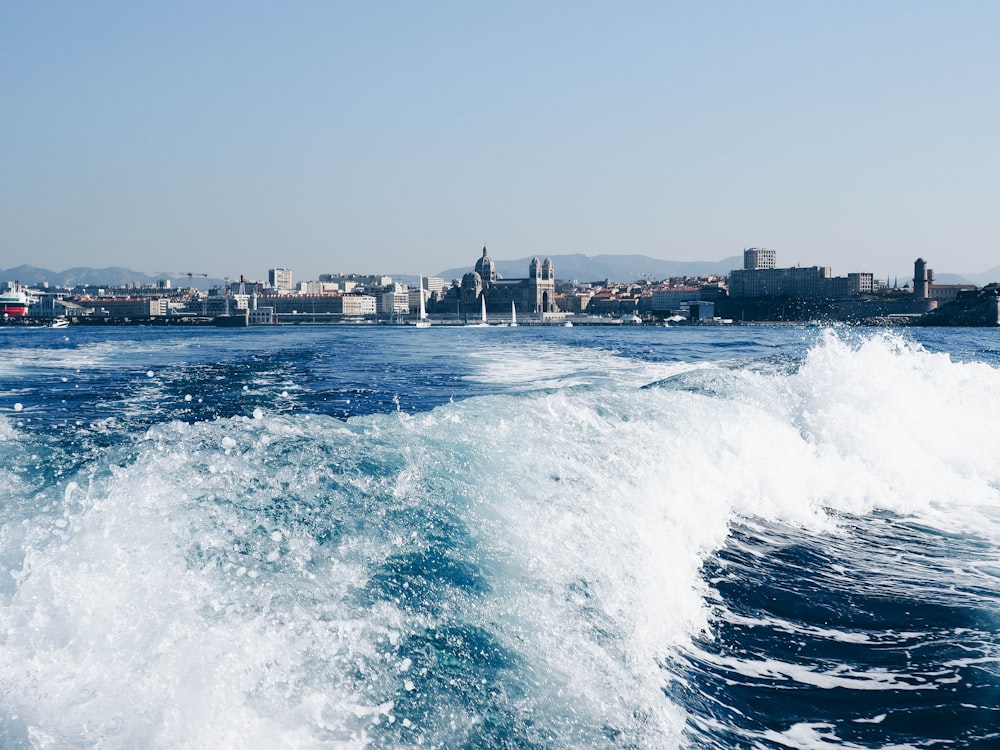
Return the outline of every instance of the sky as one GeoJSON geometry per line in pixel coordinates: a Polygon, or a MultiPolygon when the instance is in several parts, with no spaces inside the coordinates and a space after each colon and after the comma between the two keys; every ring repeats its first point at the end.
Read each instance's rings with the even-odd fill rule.
{"type": "Polygon", "coordinates": [[[829,266],[837,276],[856,271],[904,275],[920,255],[939,273],[983,272],[1000,264],[1000,2],[853,1],[527,2],[174,1],[163,3],[2,0],[0,15],[0,269],[25,263],[58,271],[77,266],[123,266],[143,272],[262,278],[271,267],[291,268],[297,281],[328,273],[430,273],[474,263],[485,243],[496,260],[563,254],[642,254],[668,260],[722,260],[752,246],[775,249],[779,266],[829,266]]]}

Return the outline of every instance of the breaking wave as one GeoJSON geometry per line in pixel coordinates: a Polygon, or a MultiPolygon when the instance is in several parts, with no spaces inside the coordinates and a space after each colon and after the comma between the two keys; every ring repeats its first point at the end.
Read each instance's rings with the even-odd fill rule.
{"type": "MultiPolygon", "coordinates": [[[[532,333],[527,347],[508,333],[478,340],[447,330],[390,354],[380,376],[362,354],[338,360],[353,388],[371,383],[367,413],[340,412],[348,388],[323,367],[324,335],[302,334],[293,366],[266,353],[174,369],[115,349],[113,367],[89,367],[83,346],[48,373],[53,382],[84,386],[75,422],[69,406],[35,404],[4,375],[4,384],[23,407],[0,423],[0,740],[5,747],[205,748],[434,747],[985,747],[997,741],[1000,496],[1000,372],[985,358],[957,357],[891,334],[820,331],[794,334],[801,343],[721,342],[672,331],[587,339],[532,333]],[[403,385],[393,403],[383,372],[394,366],[403,385]],[[92,378],[117,393],[98,408],[92,378]],[[439,358],[463,344],[451,364],[439,358]]],[[[194,357],[178,344],[169,357],[194,357]]]]}

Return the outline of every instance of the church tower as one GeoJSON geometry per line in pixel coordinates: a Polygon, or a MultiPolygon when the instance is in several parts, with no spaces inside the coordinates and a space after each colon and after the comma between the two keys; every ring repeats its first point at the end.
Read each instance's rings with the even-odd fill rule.
{"type": "Polygon", "coordinates": [[[542,263],[535,256],[531,261],[529,268],[528,291],[534,313],[543,313],[556,312],[555,299],[555,283],[554,266],[551,260],[547,259],[542,263]]]}
{"type": "Polygon", "coordinates": [[[555,278],[554,273],[554,265],[550,258],[546,258],[543,264],[542,271],[542,278],[545,280],[550,280],[554,282],[555,278]]]}

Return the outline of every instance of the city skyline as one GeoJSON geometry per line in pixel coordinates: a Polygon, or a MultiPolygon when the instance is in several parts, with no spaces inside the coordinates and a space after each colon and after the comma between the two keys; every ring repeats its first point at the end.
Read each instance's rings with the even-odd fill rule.
{"type": "Polygon", "coordinates": [[[298,279],[364,266],[411,274],[462,266],[484,242],[498,259],[567,254],[638,254],[673,261],[719,261],[752,246],[775,248],[787,265],[831,266],[836,274],[865,270],[881,278],[906,272],[915,257],[934,258],[939,273],[978,273],[998,266],[995,175],[1000,157],[992,128],[1000,113],[993,91],[1000,58],[992,38],[1000,7],[987,3],[878,2],[857,6],[758,3],[508,4],[495,8],[459,4],[323,6],[216,3],[157,7],[58,3],[6,7],[0,30],[0,90],[6,106],[0,186],[0,265],[28,264],[59,270],[81,265],[218,276],[277,266],[293,268],[298,279]]]}

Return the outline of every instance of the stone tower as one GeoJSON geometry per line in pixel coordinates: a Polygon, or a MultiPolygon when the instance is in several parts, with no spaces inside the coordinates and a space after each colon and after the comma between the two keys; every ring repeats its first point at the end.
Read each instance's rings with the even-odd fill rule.
{"type": "Polygon", "coordinates": [[[929,296],[929,283],[933,273],[927,269],[927,265],[923,258],[918,258],[914,264],[914,280],[913,295],[914,299],[927,299],[929,296]]]}

